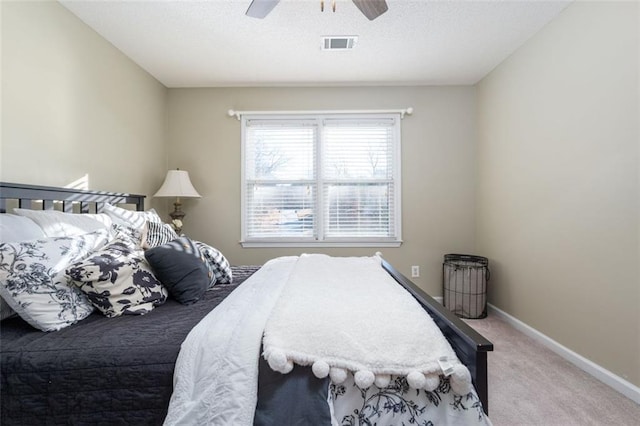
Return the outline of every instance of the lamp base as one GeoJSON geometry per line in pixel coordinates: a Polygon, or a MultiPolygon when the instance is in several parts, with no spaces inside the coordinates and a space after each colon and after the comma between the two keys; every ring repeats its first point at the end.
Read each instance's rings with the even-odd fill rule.
{"type": "Polygon", "coordinates": [[[181,232],[183,219],[185,215],[181,208],[182,204],[178,199],[174,204],[174,211],[170,212],[169,215],[172,220],[172,225],[175,230],[178,234],[181,232]]]}

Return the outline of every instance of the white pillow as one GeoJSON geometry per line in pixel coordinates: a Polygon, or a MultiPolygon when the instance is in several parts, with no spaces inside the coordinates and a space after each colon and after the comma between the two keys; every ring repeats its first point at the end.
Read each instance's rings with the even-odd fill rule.
{"type": "Polygon", "coordinates": [[[84,294],[71,284],[65,274],[65,268],[70,264],[85,257],[91,252],[107,243],[109,233],[104,229],[83,235],[71,237],[56,237],[17,243],[4,243],[0,245],[0,295],[14,311],[33,327],[45,331],[59,330],[87,317],[94,308],[84,294]]]}
{"type": "Polygon", "coordinates": [[[152,209],[145,211],[137,211],[125,209],[106,203],[103,208],[102,212],[108,215],[112,219],[114,224],[128,226],[136,229],[142,231],[145,226],[147,221],[152,222],[158,222],[162,223],[162,220],[154,209],[152,209]]]}
{"type": "Polygon", "coordinates": [[[11,214],[0,214],[0,243],[7,242],[27,241],[46,237],[41,227],[29,218],[11,214]]]}
{"type": "Polygon", "coordinates": [[[17,208],[13,210],[15,214],[31,219],[41,227],[46,237],[56,237],[81,235],[90,232],[101,229],[110,229],[112,222],[111,218],[105,214],[81,214],[67,213],[54,210],[33,210],[17,208]]]}

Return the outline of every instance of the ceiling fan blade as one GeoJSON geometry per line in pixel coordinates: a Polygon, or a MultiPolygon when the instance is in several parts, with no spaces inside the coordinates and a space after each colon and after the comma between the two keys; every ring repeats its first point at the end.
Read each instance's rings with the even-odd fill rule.
{"type": "Polygon", "coordinates": [[[388,7],[385,0],[353,0],[353,2],[358,8],[369,20],[373,20],[387,11],[388,7]]]}
{"type": "Polygon", "coordinates": [[[279,0],[252,0],[252,1],[247,10],[245,15],[252,17],[261,19],[266,17],[279,2],[279,0]]]}

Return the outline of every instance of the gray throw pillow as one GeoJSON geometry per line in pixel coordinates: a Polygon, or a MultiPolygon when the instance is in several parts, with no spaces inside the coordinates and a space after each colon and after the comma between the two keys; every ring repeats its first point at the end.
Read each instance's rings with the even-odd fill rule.
{"type": "Polygon", "coordinates": [[[194,242],[186,237],[179,237],[171,242],[146,250],[145,256],[156,276],[168,290],[171,296],[182,304],[189,304],[194,303],[202,297],[209,286],[210,278],[210,272],[207,267],[206,260],[194,242]]]}

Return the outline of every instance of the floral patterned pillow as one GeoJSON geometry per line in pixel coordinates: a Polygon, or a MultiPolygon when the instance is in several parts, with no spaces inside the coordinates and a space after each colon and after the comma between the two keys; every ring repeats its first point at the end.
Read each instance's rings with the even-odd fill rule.
{"type": "Polygon", "coordinates": [[[108,317],[114,317],[126,314],[144,314],[150,312],[154,307],[162,304],[166,301],[168,294],[167,290],[154,276],[144,256],[144,252],[131,239],[121,236],[103,248],[86,259],[71,265],[66,269],[66,273],[73,283],[84,292],[92,304],[108,317]]]}
{"type": "Polygon", "coordinates": [[[108,240],[108,231],[98,230],[84,235],[69,237],[54,237],[24,242],[0,244],[0,296],[27,322],[34,327],[44,331],[59,330],[85,318],[93,311],[93,307],[81,291],[69,284],[64,270],[67,265],[84,257],[94,250],[106,244],[108,240]]]}

